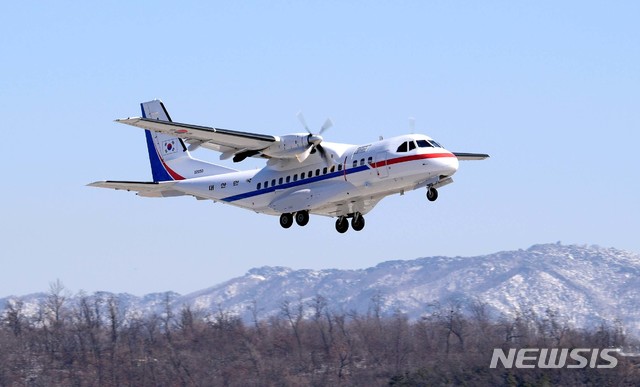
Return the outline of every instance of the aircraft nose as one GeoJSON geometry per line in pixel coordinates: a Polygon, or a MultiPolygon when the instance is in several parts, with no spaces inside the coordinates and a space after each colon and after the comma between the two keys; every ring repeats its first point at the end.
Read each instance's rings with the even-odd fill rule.
{"type": "Polygon", "coordinates": [[[458,170],[459,166],[459,161],[457,157],[453,156],[454,157],[445,157],[441,158],[440,162],[444,172],[443,175],[451,176],[452,175],[458,170]]]}

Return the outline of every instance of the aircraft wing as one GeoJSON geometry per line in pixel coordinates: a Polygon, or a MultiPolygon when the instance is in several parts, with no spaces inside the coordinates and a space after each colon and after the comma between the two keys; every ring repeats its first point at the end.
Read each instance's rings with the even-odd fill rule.
{"type": "Polygon", "coordinates": [[[455,152],[451,152],[460,160],[483,160],[490,157],[488,154],[474,153],[455,152]]]}
{"type": "Polygon", "coordinates": [[[123,181],[98,181],[87,185],[92,187],[107,188],[118,190],[135,191],[139,196],[148,197],[163,197],[182,196],[187,194],[176,190],[172,188],[175,183],[174,181],[162,182],[145,182],[123,181]]]}
{"type": "Polygon", "coordinates": [[[119,119],[116,122],[125,124],[145,129],[164,133],[179,137],[187,141],[190,145],[191,149],[201,146],[231,155],[242,153],[247,157],[255,155],[260,151],[268,147],[278,140],[275,136],[245,132],[173,122],[139,117],[119,119]]]}

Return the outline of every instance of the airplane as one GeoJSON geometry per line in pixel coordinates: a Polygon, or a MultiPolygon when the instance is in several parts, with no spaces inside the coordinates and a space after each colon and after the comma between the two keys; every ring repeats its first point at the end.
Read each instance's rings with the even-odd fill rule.
{"type": "Polygon", "coordinates": [[[334,226],[339,233],[345,233],[349,228],[349,219],[352,230],[359,231],[365,227],[365,216],[384,197],[426,187],[426,198],[434,202],[438,197],[438,189],[453,182],[452,176],[458,169],[460,160],[482,160],[488,158],[488,154],[451,152],[430,137],[419,134],[408,134],[359,145],[326,142],[321,135],[333,125],[329,118],[317,133],[313,133],[308,127],[302,115],[298,116],[307,133],[295,133],[277,136],[172,122],[162,100],[141,103],[142,116],[114,121],[144,129],[152,173],[153,181],[96,181],[88,186],[138,192],[141,197],[163,197],[192,196],[199,200],[211,200],[232,205],[259,213],[279,216],[280,227],[290,228],[294,222],[301,226],[307,225],[311,214],[337,218],[334,226]],[[221,160],[231,159],[237,163],[251,157],[268,159],[263,169],[239,170],[193,158],[189,152],[201,147],[219,152],[221,160]]]}

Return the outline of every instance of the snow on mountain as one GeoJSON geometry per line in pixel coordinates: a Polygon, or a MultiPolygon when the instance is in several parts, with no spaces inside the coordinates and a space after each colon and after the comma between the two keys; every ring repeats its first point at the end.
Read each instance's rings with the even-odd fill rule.
{"type": "Polygon", "coordinates": [[[339,312],[356,311],[363,314],[372,309],[375,297],[379,297],[381,313],[403,312],[415,319],[428,312],[433,302],[470,301],[477,299],[485,302],[496,312],[511,316],[525,308],[530,308],[542,316],[547,309],[556,311],[563,320],[574,326],[585,327],[618,319],[631,331],[640,333],[640,255],[610,248],[545,244],[533,246],[526,250],[502,252],[484,256],[463,258],[431,257],[405,261],[388,261],[371,268],[359,270],[294,270],[282,267],[264,267],[250,270],[246,275],[204,290],[180,297],[177,302],[206,310],[222,309],[238,315],[247,320],[251,319],[250,309],[255,302],[260,318],[280,313],[285,299],[296,305],[301,302],[308,307],[317,295],[324,297],[330,309],[339,312]]]}
{"type": "MultiPolygon", "coordinates": [[[[495,316],[503,315],[512,316],[523,308],[530,308],[542,316],[548,308],[555,311],[562,320],[576,327],[585,327],[620,320],[630,333],[640,334],[640,254],[609,248],[553,244],[533,245],[527,250],[510,251],[475,257],[433,257],[402,261],[388,261],[371,268],[356,270],[295,270],[284,267],[264,267],[251,269],[245,275],[212,287],[182,296],[170,294],[174,307],[189,305],[192,309],[213,313],[220,310],[237,315],[246,321],[253,320],[252,309],[257,310],[258,319],[281,314],[283,302],[289,301],[295,311],[301,301],[308,316],[312,313],[311,305],[317,296],[322,295],[331,311],[366,313],[376,306],[383,315],[398,312],[406,313],[410,318],[418,318],[431,311],[435,301],[443,305],[452,302],[484,301],[493,311],[495,316]]],[[[118,295],[129,310],[159,312],[166,297],[165,292],[141,297],[118,295]]],[[[8,299],[0,299],[1,308],[8,299]]]]}

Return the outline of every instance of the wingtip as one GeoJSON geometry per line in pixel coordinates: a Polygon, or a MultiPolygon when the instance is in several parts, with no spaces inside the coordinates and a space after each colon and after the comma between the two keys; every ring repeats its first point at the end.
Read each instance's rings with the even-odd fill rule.
{"type": "Polygon", "coordinates": [[[128,118],[123,118],[115,119],[114,122],[127,124],[133,122],[137,121],[141,119],[141,117],[126,117],[128,118]]]}
{"type": "Polygon", "coordinates": [[[460,160],[483,160],[490,157],[488,154],[476,153],[456,152],[451,152],[460,160]]]}

